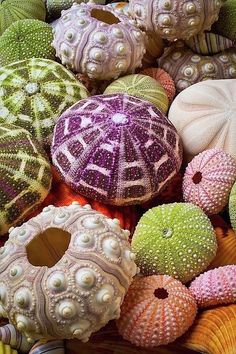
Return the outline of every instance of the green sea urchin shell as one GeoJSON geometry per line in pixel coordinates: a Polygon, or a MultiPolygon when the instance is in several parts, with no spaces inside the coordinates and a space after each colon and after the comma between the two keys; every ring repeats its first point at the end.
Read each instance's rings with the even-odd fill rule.
{"type": "Polygon", "coordinates": [[[236,183],[235,183],[231,191],[229,201],[229,213],[230,217],[231,225],[235,232],[236,232],[236,183]]]}
{"type": "Polygon", "coordinates": [[[172,204],[165,204],[151,209],[144,214],[137,225],[132,241],[132,248],[136,255],[136,263],[140,268],[142,273],[146,275],[157,274],[166,274],[174,277],[185,283],[206,269],[215,256],[217,248],[217,242],[214,230],[208,218],[200,208],[190,203],[176,203],[172,204]]]}
{"type": "Polygon", "coordinates": [[[20,20],[15,22],[8,28],[6,30],[0,38],[0,65],[2,66],[10,64],[17,61],[26,59],[35,58],[40,58],[55,59],[55,50],[51,45],[53,38],[52,27],[46,23],[42,21],[31,19],[27,19],[25,20],[20,20]]]}
{"type": "Polygon", "coordinates": [[[234,41],[236,41],[236,1],[234,0],[227,0],[221,8],[219,15],[218,21],[213,25],[212,30],[214,32],[221,35],[226,37],[234,41]]]}

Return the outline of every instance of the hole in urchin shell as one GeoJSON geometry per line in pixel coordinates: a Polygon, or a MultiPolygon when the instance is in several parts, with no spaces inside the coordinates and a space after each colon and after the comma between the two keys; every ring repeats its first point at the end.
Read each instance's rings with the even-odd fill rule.
{"type": "Polygon", "coordinates": [[[167,290],[163,288],[157,288],[156,290],[155,288],[154,294],[156,298],[160,299],[164,299],[168,298],[169,294],[167,290]]]}
{"type": "Polygon", "coordinates": [[[202,178],[202,174],[199,170],[198,172],[196,172],[192,178],[193,183],[195,184],[199,184],[201,182],[202,178]]]}
{"type": "Polygon", "coordinates": [[[91,17],[92,17],[102,22],[110,25],[120,23],[120,20],[114,15],[111,12],[103,10],[97,9],[93,9],[91,12],[91,17]]]}
{"type": "Polygon", "coordinates": [[[48,228],[43,232],[34,237],[32,241],[26,246],[27,257],[29,262],[34,266],[43,266],[52,267],[61,259],[68,248],[71,239],[71,235],[70,233],[58,228],[48,228]]]}

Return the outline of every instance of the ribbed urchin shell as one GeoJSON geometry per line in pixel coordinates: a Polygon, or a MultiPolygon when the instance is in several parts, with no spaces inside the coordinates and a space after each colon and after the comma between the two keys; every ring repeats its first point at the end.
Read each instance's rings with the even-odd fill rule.
{"type": "Polygon", "coordinates": [[[0,2],[0,35],[14,22],[18,20],[30,18],[36,19],[44,21],[46,14],[46,10],[45,5],[43,0],[5,0],[0,2]]]}
{"type": "Polygon", "coordinates": [[[167,94],[170,103],[173,99],[174,98],[176,93],[175,84],[173,80],[169,74],[162,69],[152,67],[154,68],[147,68],[141,71],[140,74],[147,75],[158,81],[162,86],[165,90],[167,94]]]}
{"type": "Polygon", "coordinates": [[[168,97],[166,92],[162,85],[154,79],[146,75],[136,74],[124,76],[114,81],[108,86],[104,92],[104,94],[112,94],[119,93],[131,95],[140,98],[149,102],[154,105],[163,112],[166,113],[168,109],[169,105],[168,97]]]}
{"type": "Polygon", "coordinates": [[[235,183],[230,193],[229,204],[229,210],[230,220],[232,227],[236,233],[236,183],[235,183]]]}
{"type": "Polygon", "coordinates": [[[202,274],[194,280],[191,284],[189,289],[195,298],[199,307],[204,308],[217,305],[235,303],[236,301],[236,265],[229,265],[217,268],[206,272],[202,274]]]}
{"type": "Polygon", "coordinates": [[[54,126],[61,113],[80,99],[88,97],[89,94],[85,87],[76,80],[73,74],[61,65],[51,60],[35,58],[19,61],[0,68],[0,118],[8,123],[13,123],[26,129],[42,143],[46,145],[50,145],[54,126]]]}
{"type": "Polygon", "coordinates": [[[110,204],[119,205],[140,204],[152,198],[159,193],[164,186],[171,180],[180,168],[182,160],[182,149],[179,138],[174,128],[163,114],[154,106],[145,101],[132,96],[119,94],[96,96],[80,101],[64,113],[60,118],[54,131],[54,137],[52,147],[52,156],[53,162],[65,180],[73,189],[90,198],[110,204]]]}
{"type": "Polygon", "coordinates": [[[171,204],[165,204],[148,210],[141,218],[136,228],[132,241],[132,248],[136,255],[136,263],[140,268],[142,273],[146,275],[157,274],[167,274],[176,278],[185,283],[192,279],[197,275],[206,269],[215,256],[217,249],[217,243],[213,228],[208,218],[200,208],[190,203],[175,203],[171,204]]]}
{"type": "Polygon", "coordinates": [[[126,295],[121,308],[121,315],[117,323],[118,329],[123,338],[138,346],[149,348],[167,344],[173,341],[187,331],[192,324],[195,318],[197,310],[196,301],[189,291],[182,283],[167,275],[154,275],[147,277],[140,277],[135,278],[126,295]]]}
{"type": "Polygon", "coordinates": [[[209,149],[211,150],[206,150],[195,157],[193,159],[188,165],[185,172],[183,180],[183,196],[185,201],[198,205],[208,215],[219,213],[228,204],[230,192],[236,179],[236,161],[228,154],[222,150],[218,149],[209,149]]]}
{"type": "Polygon", "coordinates": [[[28,131],[10,124],[0,124],[0,148],[1,152],[0,163],[0,174],[1,178],[0,187],[0,235],[5,234],[11,226],[16,225],[30,214],[35,206],[43,201],[46,197],[50,189],[51,183],[51,173],[50,164],[42,148],[34,139],[28,131]]]}
{"type": "Polygon", "coordinates": [[[53,40],[53,35],[51,26],[46,23],[42,21],[31,19],[27,19],[14,22],[11,26],[10,25],[0,38],[0,66],[8,65],[14,62],[26,59],[36,58],[40,58],[55,59],[55,51],[51,44],[53,40]]]}

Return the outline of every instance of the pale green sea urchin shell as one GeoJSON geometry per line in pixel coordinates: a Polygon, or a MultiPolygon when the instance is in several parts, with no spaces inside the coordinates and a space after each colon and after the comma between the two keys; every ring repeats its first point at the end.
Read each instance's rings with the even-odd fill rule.
{"type": "Polygon", "coordinates": [[[231,191],[229,201],[229,210],[231,225],[235,232],[236,232],[236,183],[235,183],[231,191]]]}

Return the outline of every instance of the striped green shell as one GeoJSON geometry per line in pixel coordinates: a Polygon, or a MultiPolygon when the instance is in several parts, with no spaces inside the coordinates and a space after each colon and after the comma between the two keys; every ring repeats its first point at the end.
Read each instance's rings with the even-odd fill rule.
{"type": "Polygon", "coordinates": [[[2,124],[0,127],[0,211],[0,235],[6,234],[10,227],[16,225],[30,213],[35,206],[43,201],[49,192],[51,184],[51,173],[50,164],[42,148],[33,138],[29,132],[19,127],[9,124],[2,124]]]}
{"type": "Polygon", "coordinates": [[[5,0],[0,2],[0,35],[14,22],[21,19],[32,18],[41,20],[45,21],[46,11],[45,5],[43,0],[5,0]]]}
{"type": "Polygon", "coordinates": [[[79,100],[88,97],[88,91],[80,82],[75,79],[74,75],[61,65],[53,61],[45,59],[28,59],[11,64],[0,68],[0,119],[7,123],[12,123],[28,130],[42,143],[46,146],[50,144],[54,126],[62,112],[79,100]]]}
{"type": "Polygon", "coordinates": [[[236,183],[235,183],[231,191],[229,201],[229,213],[230,217],[231,225],[235,232],[236,232],[236,183]]]}
{"type": "Polygon", "coordinates": [[[191,37],[188,41],[187,39],[186,43],[193,51],[194,52],[198,54],[205,55],[209,55],[216,54],[225,50],[233,47],[234,46],[234,42],[227,38],[213,33],[208,32],[204,32],[204,33],[191,37]]]}
{"type": "Polygon", "coordinates": [[[168,109],[169,103],[168,97],[163,87],[154,79],[146,75],[136,74],[128,75],[120,78],[116,80],[109,85],[104,92],[104,94],[109,94],[120,93],[132,95],[145,100],[154,105],[163,112],[166,113],[168,109]]]}

